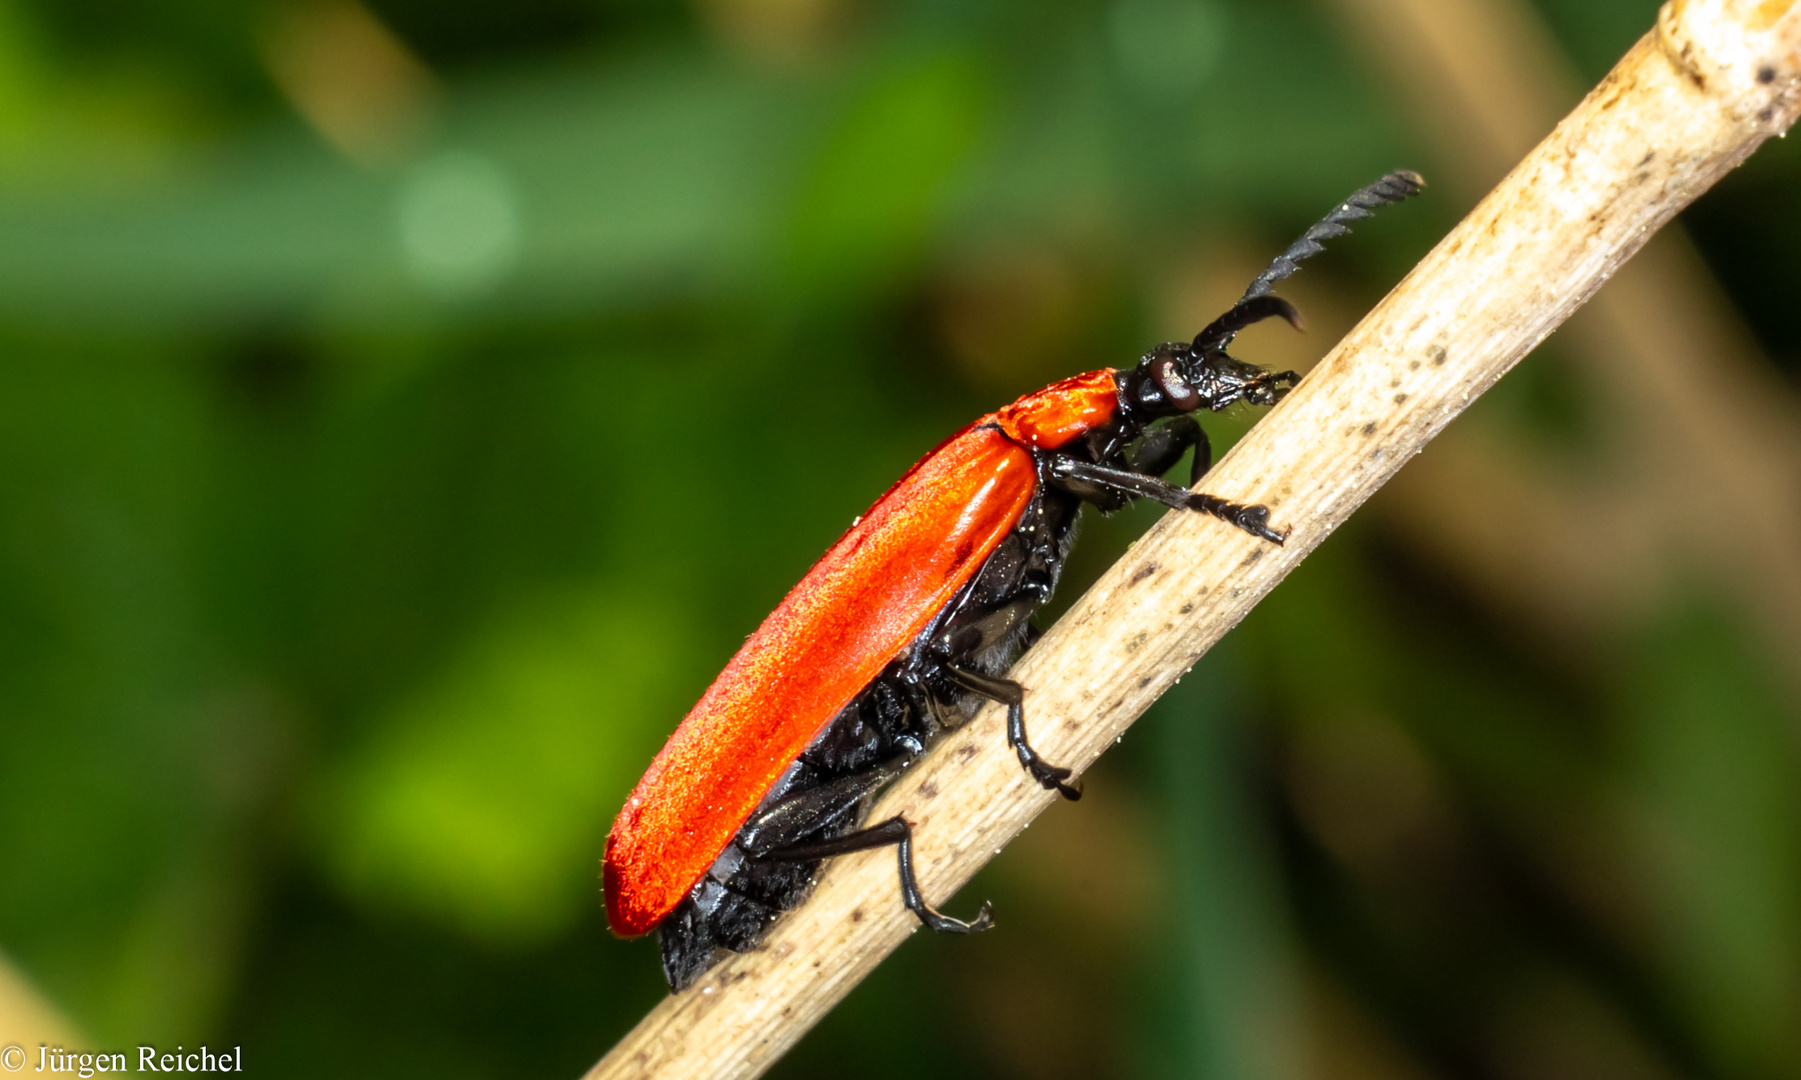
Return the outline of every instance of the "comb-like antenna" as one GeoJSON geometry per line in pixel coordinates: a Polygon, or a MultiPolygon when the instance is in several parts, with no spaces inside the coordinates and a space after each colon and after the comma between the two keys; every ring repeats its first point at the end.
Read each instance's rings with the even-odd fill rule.
{"type": "Polygon", "coordinates": [[[1347,233],[1351,222],[1369,217],[1374,209],[1403,200],[1417,193],[1427,185],[1420,175],[1408,170],[1398,170],[1355,192],[1325,217],[1311,227],[1252,281],[1241,299],[1227,312],[1204,329],[1194,340],[1195,349],[1222,348],[1245,326],[1273,315],[1289,316],[1293,309],[1275,298],[1264,300],[1276,283],[1294,273],[1300,261],[1322,251],[1324,241],[1347,233]]]}
{"type": "Polygon", "coordinates": [[[1271,263],[1267,269],[1252,282],[1239,302],[1241,304],[1267,294],[1276,282],[1288,277],[1298,269],[1298,262],[1323,250],[1322,241],[1348,233],[1350,222],[1370,217],[1374,209],[1401,201],[1419,192],[1425,185],[1423,178],[1413,171],[1401,170],[1392,173],[1353,194],[1324,218],[1313,226],[1271,263]]]}

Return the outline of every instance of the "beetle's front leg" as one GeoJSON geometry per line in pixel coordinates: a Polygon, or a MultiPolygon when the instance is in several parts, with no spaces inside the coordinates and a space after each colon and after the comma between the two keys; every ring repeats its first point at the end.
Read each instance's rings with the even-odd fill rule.
{"type": "Polygon", "coordinates": [[[1204,493],[1194,492],[1162,479],[1069,458],[1058,458],[1051,465],[1050,474],[1054,481],[1066,481],[1078,494],[1083,487],[1096,488],[1129,496],[1149,497],[1176,509],[1189,509],[1213,515],[1251,534],[1280,545],[1286,538],[1286,532],[1278,532],[1268,526],[1269,508],[1255,504],[1240,504],[1204,493]]]}

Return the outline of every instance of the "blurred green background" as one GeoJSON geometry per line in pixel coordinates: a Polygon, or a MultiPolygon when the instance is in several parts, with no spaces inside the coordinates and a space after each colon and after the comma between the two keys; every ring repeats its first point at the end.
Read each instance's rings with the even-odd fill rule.
{"type": "MultiPolygon", "coordinates": [[[[610,819],[654,750],[736,646],[840,530],[916,457],[972,417],[1042,383],[1193,334],[1275,250],[1352,188],[1404,166],[1435,181],[1427,197],[1368,222],[1286,287],[1315,330],[1260,327],[1241,338],[1244,359],[1304,367],[1423,254],[1523,149],[1467,113],[1445,72],[1468,74],[1530,142],[1653,22],[1651,0],[977,0],[0,0],[0,951],[94,1046],[240,1044],[260,1076],[576,1077],[663,994],[653,943],[612,940],[600,909],[596,863],[610,819]],[[1448,55],[1405,21],[1425,9],[1472,35],[1448,55]]],[[[1054,809],[948,906],[996,901],[998,929],[975,940],[912,940],[775,1070],[778,1077],[1636,1078],[1801,1076],[1801,173],[1801,145],[1774,142],[1689,212],[1634,277],[1522,365],[1290,579],[1089,776],[1087,800],[1054,809]]],[[[1156,516],[1144,509],[1086,522],[1060,608],[1156,516]]],[[[1221,449],[1255,417],[1228,413],[1212,425],[1221,449]]]]}

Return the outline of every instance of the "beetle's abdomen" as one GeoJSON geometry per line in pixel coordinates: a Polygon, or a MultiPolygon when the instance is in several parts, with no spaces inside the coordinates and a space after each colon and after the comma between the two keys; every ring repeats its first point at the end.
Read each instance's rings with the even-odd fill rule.
{"type": "Polygon", "coordinates": [[[1019,444],[1042,449],[1056,449],[1113,420],[1118,410],[1118,395],[1115,369],[1106,368],[1068,378],[1022,398],[986,417],[1019,444]]]}
{"type": "Polygon", "coordinates": [[[784,771],[842,707],[866,687],[978,570],[1020,519],[1037,486],[1034,459],[1020,444],[992,426],[972,425],[927,455],[827,552],[746,642],[655,758],[613,825],[606,847],[604,874],[609,923],[620,935],[633,936],[652,930],[710,867],[784,771]]]}

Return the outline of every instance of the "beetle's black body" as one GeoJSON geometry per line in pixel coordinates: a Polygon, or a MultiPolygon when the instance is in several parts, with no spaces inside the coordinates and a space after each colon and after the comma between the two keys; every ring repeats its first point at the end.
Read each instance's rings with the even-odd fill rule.
{"type": "Polygon", "coordinates": [[[1189,343],[1164,344],[1115,377],[1119,408],[1112,421],[1055,450],[1032,450],[1039,483],[1024,516],[975,576],[898,657],[838,713],[775,786],[710,869],[658,928],[666,980],[679,991],[711,966],[721,948],[741,952],[753,948],[779,914],[798,906],[812,887],[818,866],[828,856],[889,844],[898,844],[903,901],[927,926],[940,931],[969,932],[989,926],[988,904],[968,923],[941,915],[923,900],[913,875],[909,825],[899,817],[860,829],[875,793],[987,700],[1009,706],[1009,742],[1035,780],[1075,800],[1070,770],[1044,763],[1026,741],[1021,686],[1002,675],[1036,633],[1029,620],[1056,588],[1083,501],[1109,513],[1140,497],[1211,514],[1274,543],[1285,537],[1269,528],[1267,508],[1236,504],[1169,483],[1160,477],[1193,446],[1192,484],[1211,464],[1210,444],[1191,413],[1224,409],[1233,403],[1273,404],[1298,380],[1293,372],[1273,373],[1230,357],[1225,351],[1239,329],[1275,315],[1299,325],[1293,307],[1268,294],[1272,284],[1293,272],[1297,261],[1322,249],[1318,241],[1347,232],[1347,223],[1417,192],[1424,184],[1414,173],[1396,173],[1354,194],[1274,261],[1234,307],[1189,343]]]}

